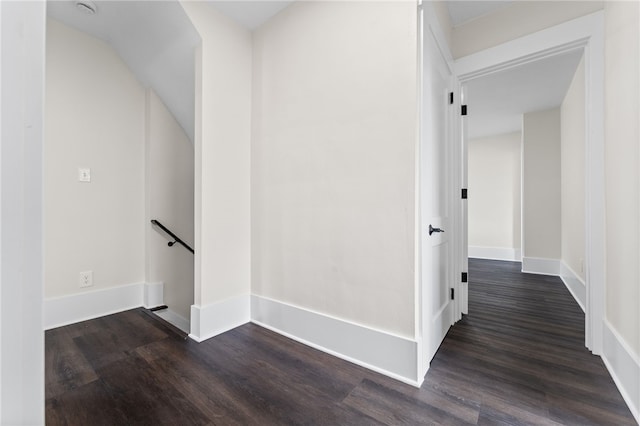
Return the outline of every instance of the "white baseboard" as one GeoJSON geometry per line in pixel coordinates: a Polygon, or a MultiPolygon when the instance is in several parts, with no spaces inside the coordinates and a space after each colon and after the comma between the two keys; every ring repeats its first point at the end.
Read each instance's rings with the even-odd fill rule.
{"type": "Polygon", "coordinates": [[[513,261],[521,261],[521,250],[516,248],[489,247],[477,246],[468,246],[468,257],[472,258],[496,260],[513,261]]]}
{"type": "Polygon", "coordinates": [[[298,307],[252,294],[251,299],[251,318],[252,322],[309,346],[414,386],[420,387],[423,377],[418,377],[417,362],[418,345],[416,341],[298,307]]]}
{"type": "Polygon", "coordinates": [[[603,335],[603,353],[602,358],[609,372],[617,386],[626,403],[638,423],[640,424],[640,356],[634,353],[626,342],[617,332],[607,320],[604,320],[603,335]]]}
{"type": "Polygon", "coordinates": [[[560,261],[556,259],[537,258],[529,257],[522,257],[522,273],[530,273],[542,275],[547,275],[560,276],[560,261]]]}
{"type": "Polygon", "coordinates": [[[560,261],[560,277],[569,291],[572,295],[582,310],[585,313],[586,299],[586,286],[583,280],[563,261],[560,261]]]}
{"type": "Polygon", "coordinates": [[[190,324],[189,320],[185,318],[173,311],[169,309],[166,309],[153,312],[158,316],[165,320],[186,333],[190,333],[190,324]]]}
{"type": "Polygon", "coordinates": [[[144,286],[144,295],[143,306],[148,309],[163,305],[164,303],[163,294],[163,290],[164,282],[155,282],[153,283],[146,283],[144,286]]]}
{"type": "Polygon", "coordinates": [[[83,321],[143,306],[145,287],[145,283],[136,283],[104,289],[93,290],[55,298],[44,299],[44,326],[46,330],[83,321]]]}
{"type": "Polygon", "coordinates": [[[250,306],[251,300],[249,294],[234,297],[212,304],[204,306],[192,305],[191,310],[190,332],[189,337],[198,342],[200,342],[220,334],[247,323],[251,320],[250,315],[251,311],[250,306]]]}

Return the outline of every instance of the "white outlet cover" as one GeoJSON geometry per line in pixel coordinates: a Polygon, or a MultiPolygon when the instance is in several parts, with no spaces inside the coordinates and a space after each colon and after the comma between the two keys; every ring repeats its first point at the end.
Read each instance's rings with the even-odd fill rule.
{"type": "Polygon", "coordinates": [[[78,168],[78,181],[81,182],[91,182],[91,169],[89,168],[78,168]]]}
{"type": "Polygon", "coordinates": [[[92,273],[92,271],[85,271],[79,273],[79,287],[81,288],[93,286],[92,273]]]}

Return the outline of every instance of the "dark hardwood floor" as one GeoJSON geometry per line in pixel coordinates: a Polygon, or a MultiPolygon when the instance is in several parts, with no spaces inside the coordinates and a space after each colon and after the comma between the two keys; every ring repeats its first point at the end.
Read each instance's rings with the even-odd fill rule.
{"type": "Polygon", "coordinates": [[[471,260],[470,265],[470,314],[452,328],[432,363],[422,388],[416,389],[305,346],[250,323],[197,345],[141,308],[53,330],[46,331],[46,420],[48,425],[373,425],[379,424],[512,425],[632,425],[636,424],[599,357],[593,356],[584,348],[584,315],[558,278],[522,274],[518,263],[471,260]]]}

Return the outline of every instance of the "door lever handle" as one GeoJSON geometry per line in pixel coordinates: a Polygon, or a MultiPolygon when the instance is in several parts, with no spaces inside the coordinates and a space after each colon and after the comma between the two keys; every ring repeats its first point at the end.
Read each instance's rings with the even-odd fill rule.
{"type": "Polygon", "coordinates": [[[430,223],[429,228],[429,235],[431,236],[434,232],[437,233],[446,232],[443,229],[439,228],[434,228],[430,223]]]}

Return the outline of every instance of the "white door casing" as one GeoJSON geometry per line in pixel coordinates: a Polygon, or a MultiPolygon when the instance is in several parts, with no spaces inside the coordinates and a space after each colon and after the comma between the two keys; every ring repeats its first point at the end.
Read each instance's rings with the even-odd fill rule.
{"type": "Polygon", "coordinates": [[[458,59],[455,63],[455,74],[462,83],[480,77],[576,49],[584,49],[585,64],[586,136],[585,180],[586,194],[586,219],[585,223],[586,249],[585,255],[587,300],[585,326],[585,345],[596,355],[602,354],[604,309],[605,252],[604,191],[604,60],[604,13],[600,11],[558,25],[458,59]]]}

